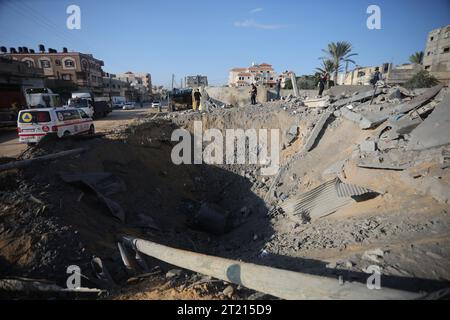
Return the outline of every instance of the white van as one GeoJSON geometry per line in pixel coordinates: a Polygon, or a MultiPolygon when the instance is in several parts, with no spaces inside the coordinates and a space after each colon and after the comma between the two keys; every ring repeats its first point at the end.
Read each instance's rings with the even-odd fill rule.
{"type": "Polygon", "coordinates": [[[72,108],[39,108],[37,109],[29,109],[20,111],[18,116],[17,125],[19,140],[22,143],[38,143],[46,134],[53,134],[59,137],[86,133],[87,134],[95,134],[95,128],[93,119],[86,114],[82,109],[72,108]]]}

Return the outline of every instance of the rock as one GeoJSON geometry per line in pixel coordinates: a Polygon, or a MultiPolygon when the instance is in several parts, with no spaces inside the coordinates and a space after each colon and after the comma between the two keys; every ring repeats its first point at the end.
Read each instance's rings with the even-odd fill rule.
{"type": "Polygon", "coordinates": [[[287,137],[287,143],[289,144],[291,143],[297,138],[298,134],[298,126],[296,125],[292,125],[289,129],[287,133],[286,139],[287,137]]]}
{"type": "Polygon", "coordinates": [[[384,251],[378,248],[376,249],[367,251],[366,250],[362,256],[362,259],[370,261],[377,263],[380,263],[379,258],[382,258],[384,255],[384,251]]]}
{"type": "Polygon", "coordinates": [[[182,270],[178,269],[172,269],[168,271],[165,276],[166,276],[167,279],[176,278],[174,277],[178,278],[182,274],[182,270]]]}
{"type": "Polygon", "coordinates": [[[233,286],[229,285],[223,290],[223,292],[222,293],[229,298],[232,298],[233,295],[235,290],[234,290],[233,286]]]}
{"type": "Polygon", "coordinates": [[[352,268],[354,265],[355,264],[351,261],[347,261],[346,260],[345,265],[347,268],[352,268]]]}
{"type": "Polygon", "coordinates": [[[365,152],[375,152],[377,149],[375,141],[364,141],[364,142],[360,144],[360,151],[365,152]]]}

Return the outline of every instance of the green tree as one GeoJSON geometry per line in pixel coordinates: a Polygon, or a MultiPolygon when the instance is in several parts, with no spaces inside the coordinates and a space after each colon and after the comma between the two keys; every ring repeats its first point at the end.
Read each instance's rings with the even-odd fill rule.
{"type": "Polygon", "coordinates": [[[322,59],[322,65],[315,69],[320,73],[326,73],[324,72],[331,74],[335,71],[335,66],[333,61],[329,59],[322,59]]]}
{"type": "Polygon", "coordinates": [[[321,50],[326,54],[326,57],[323,57],[322,60],[327,60],[327,59],[332,61],[334,66],[334,77],[333,79],[335,83],[337,82],[338,72],[342,71],[342,67],[343,63],[351,63],[355,64],[355,62],[350,58],[358,54],[356,53],[351,53],[352,49],[352,45],[348,42],[342,41],[344,42],[331,42],[326,49],[321,50]]]}
{"type": "Polygon", "coordinates": [[[409,61],[414,64],[422,64],[424,56],[424,52],[422,51],[420,51],[415,53],[409,57],[409,61]]]}
{"type": "Polygon", "coordinates": [[[409,81],[404,84],[405,88],[411,89],[420,88],[428,88],[436,85],[440,82],[437,79],[426,70],[421,70],[412,77],[409,81]]]}

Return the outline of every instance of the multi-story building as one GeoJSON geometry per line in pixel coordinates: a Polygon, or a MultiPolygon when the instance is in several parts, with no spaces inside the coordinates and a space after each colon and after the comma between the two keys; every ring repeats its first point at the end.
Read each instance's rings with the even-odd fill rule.
{"type": "Polygon", "coordinates": [[[253,63],[251,67],[245,68],[234,68],[230,70],[228,84],[230,86],[236,87],[243,86],[248,86],[253,83],[259,85],[264,85],[270,87],[274,87],[276,83],[276,74],[271,65],[266,63],[258,64],[253,63]]]}
{"type": "Polygon", "coordinates": [[[424,69],[429,71],[440,81],[450,83],[450,25],[447,26],[433,30],[429,32],[424,53],[423,64],[424,69]]]}
{"type": "Polygon", "coordinates": [[[130,85],[129,83],[118,78],[117,78],[115,74],[108,73],[104,73],[103,80],[103,93],[105,97],[121,96],[130,98],[131,101],[132,99],[132,95],[129,91],[130,89],[130,85]]]}
{"type": "Polygon", "coordinates": [[[15,104],[21,107],[25,106],[26,102],[24,94],[26,89],[37,87],[44,87],[44,74],[42,69],[30,66],[24,62],[16,61],[9,58],[5,58],[0,55],[0,114],[2,110],[11,108],[15,104]]]}
{"type": "Polygon", "coordinates": [[[26,63],[31,67],[35,67],[43,69],[44,73],[46,79],[55,80],[63,80],[59,82],[55,81],[54,83],[64,83],[64,81],[70,82],[76,85],[79,90],[88,90],[97,95],[101,95],[103,86],[102,77],[102,67],[104,64],[102,60],[94,58],[92,54],[86,54],[78,52],[69,52],[66,47],[60,52],[50,48],[46,53],[44,45],[39,45],[39,52],[35,52],[33,49],[29,49],[25,47],[20,47],[16,50],[15,48],[10,48],[10,53],[4,53],[2,56],[26,63]]]}
{"type": "Polygon", "coordinates": [[[152,92],[152,86],[151,75],[148,73],[140,73],[128,71],[128,72],[116,74],[116,78],[129,83],[134,86],[141,86],[141,85],[146,88],[149,94],[153,93],[152,92]]]}
{"type": "Polygon", "coordinates": [[[186,87],[191,88],[206,86],[208,86],[208,81],[207,76],[197,75],[195,76],[186,76],[185,79],[185,83],[186,87]]]}

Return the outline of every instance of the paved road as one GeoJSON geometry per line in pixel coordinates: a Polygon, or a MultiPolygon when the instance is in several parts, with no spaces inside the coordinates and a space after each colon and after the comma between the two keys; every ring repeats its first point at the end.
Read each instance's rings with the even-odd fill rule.
{"type": "MultiPolygon", "coordinates": [[[[138,118],[150,113],[158,112],[156,108],[150,108],[148,105],[143,108],[138,108],[134,110],[115,110],[106,117],[95,121],[96,132],[100,132],[109,131],[120,126],[125,125],[138,118]]],[[[17,133],[15,129],[5,130],[0,131],[0,157],[15,157],[25,150],[27,145],[19,143],[17,133]]]]}

